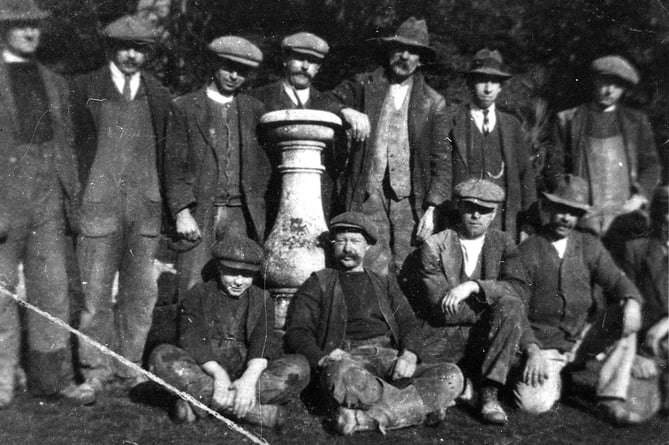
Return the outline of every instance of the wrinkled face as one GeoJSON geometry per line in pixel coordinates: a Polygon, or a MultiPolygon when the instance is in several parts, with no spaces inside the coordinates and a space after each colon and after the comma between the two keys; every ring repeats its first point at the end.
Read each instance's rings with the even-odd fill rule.
{"type": "Polygon", "coordinates": [[[402,81],[413,75],[419,66],[421,66],[420,55],[416,48],[402,44],[391,46],[389,54],[389,65],[391,74],[396,81],[402,81]]]}
{"type": "Polygon", "coordinates": [[[226,293],[231,297],[238,298],[242,295],[249,289],[253,282],[254,277],[254,273],[250,271],[245,271],[236,269],[228,268],[222,265],[219,266],[221,284],[224,291],[226,293]]]}
{"type": "Polygon", "coordinates": [[[214,74],[214,81],[220,93],[227,96],[234,95],[245,82],[250,74],[251,70],[249,66],[227,59],[221,58],[218,66],[214,74]]]}
{"type": "Polygon", "coordinates": [[[340,268],[347,271],[363,271],[363,262],[365,254],[370,247],[363,233],[350,231],[352,232],[339,232],[334,235],[333,244],[333,252],[335,261],[340,268]]]}
{"type": "Polygon", "coordinates": [[[544,205],[549,214],[549,219],[548,223],[550,232],[556,240],[562,239],[568,236],[575,227],[583,212],[577,209],[561,204],[544,200],[544,205]]]}
{"type": "Polygon", "coordinates": [[[482,109],[486,109],[494,103],[502,89],[501,79],[499,77],[484,75],[473,75],[469,82],[473,95],[473,99],[477,106],[482,109]]]}
{"type": "Polygon", "coordinates": [[[5,36],[5,43],[8,50],[13,53],[19,56],[31,56],[36,52],[40,41],[41,31],[36,22],[26,22],[24,23],[18,23],[7,30],[5,36]]]}
{"type": "Polygon", "coordinates": [[[462,230],[461,236],[463,236],[467,239],[472,239],[477,238],[485,234],[496,215],[496,209],[494,209],[478,205],[474,203],[466,201],[460,201],[458,204],[458,208],[462,230]]]}
{"type": "Polygon", "coordinates": [[[147,60],[147,55],[149,51],[148,46],[132,42],[123,42],[114,48],[112,55],[112,60],[122,73],[129,76],[139,72],[147,60]]]}
{"type": "Polygon", "coordinates": [[[288,56],[284,64],[285,68],[285,75],[288,82],[296,89],[304,89],[309,88],[313,80],[318,73],[321,65],[320,64],[321,60],[314,56],[295,52],[291,52],[288,56]]]}
{"type": "Polygon", "coordinates": [[[626,87],[624,81],[615,76],[607,75],[599,75],[594,79],[595,97],[595,101],[603,110],[618,103],[624,93],[626,87]]]}

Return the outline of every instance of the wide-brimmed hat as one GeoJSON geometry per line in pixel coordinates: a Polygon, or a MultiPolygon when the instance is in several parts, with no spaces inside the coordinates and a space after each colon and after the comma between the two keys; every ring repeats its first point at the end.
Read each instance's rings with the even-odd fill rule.
{"type": "Polygon", "coordinates": [[[413,47],[418,49],[423,53],[431,58],[436,55],[436,50],[429,45],[429,35],[426,22],[425,20],[418,20],[414,17],[410,17],[398,27],[394,35],[379,39],[383,42],[388,44],[397,43],[413,47]]]}
{"type": "Polygon", "coordinates": [[[250,271],[253,272],[259,271],[264,257],[264,252],[261,246],[251,239],[244,236],[232,234],[225,234],[222,239],[214,243],[211,250],[212,256],[218,260],[222,265],[230,269],[250,271]]]}
{"type": "Polygon", "coordinates": [[[358,212],[345,212],[333,218],[330,222],[330,232],[335,233],[343,231],[357,231],[363,234],[370,244],[375,244],[378,239],[378,231],[376,227],[368,217],[364,213],[358,212]]]}
{"type": "Polygon", "coordinates": [[[35,4],[33,0],[0,0],[0,21],[37,21],[45,19],[52,14],[48,11],[42,10],[35,4]]]}
{"type": "Polygon", "coordinates": [[[281,41],[281,48],[285,51],[291,51],[297,53],[310,55],[322,59],[329,53],[329,46],[325,40],[311,33],[305,32],[301,32],[287,36],[281,41]]]}
{"type": "Polygon", "coordinates": [[[453,194],[459,201],[470,202],[480,206],[493,209],[503,202],[505,198],[505,192],[500,186],[490,181],[483,179],[469,179],[460,183],[455,186],[453,194]]]}
{"type": "Polygon", "coordinates": [[[466,75],[485,75],[499,77],[505,79],[512,77],[504,65],[502,56],[500,52],[496,50],[492,50],[485,48],[476,53],[473,58],[468,71],[465,72],[466,75]]]}
{"type": "Polygon", "coordinates": [[[212,53],[219,57],[231,60],[235,62],[255,68],[259,66],[263,59],[263,55],[260,49],[249,41],[241,37],[235,36],[224,36],[215,39],[209,43],[208,48],[212,53]]]}
{"type": "Polygon", "coordinates": [[[615,76],[632,85],[636,85],[640,80],[639,74],[634,66],[626,59],[617,55],[609,55],[594,60],[591,64],[591,69],[595,74],[615,76]]]}
{"type": "Polygon", "coordinates": [[[161,34],[161,30],[155,27],[153,23],[146,19],[135,15],[127,15],[121,17],[105,26],[102,32],[103,36],[109,39],[126,42],[154,43],[158,39],[161,34]]]}
{"type": "Polygon", "coordinates": [[[578,211],[578,213],[587,213],[591,208],[589,204],[589,190],[588,185],[584,179],[578,176],[566,174],[561,176],[558,181],[558,185],[552,193],[543,192],[543,196],[549,201],[569,207],[578,211]]]}

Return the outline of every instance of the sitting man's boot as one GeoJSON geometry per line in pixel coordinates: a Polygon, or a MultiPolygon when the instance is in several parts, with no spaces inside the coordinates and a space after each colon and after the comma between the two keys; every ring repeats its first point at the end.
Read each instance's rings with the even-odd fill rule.
{"type": "Polygon", "coordinates": [[[247,412],[243,419],[245,421],[251,424],[266,427],[268,428],[281,429],[285,423],[285,412],[283,406],[272,404],[264,404],[256,403],[252,409],[247,412]]]}
{"type": "Polygon", "coordinates": [[[96,390],[92,385],[84,383],[79,385],[73,382],[72,382],[58,392],[58,396],[72,403],[80,405],[91,405],[95,403],[97,398],[96,390]]]}
{"type": "Polygon", "coordinates": [[[189,402],[180,398],[175,401],[173,417],[177,423],[192,423],[196,421],[197,417],[194,411],[189,402]]]}
{"type": "Polygon", "coordinates": [[[481,418],[487,423],[503,425],[508,422],[508,417],[500,403],[498,397],[498,387],[493,384],[487,384],[482,388],[481,395],[481,418]]]}
{"type": "Polygon", "coordinates": [[[330,365],[326,368],[324,376],[326,385],[330,393],[339,405],[354,408],[366,409],[375,404],[381,397],[383,392],[381,380],[368,371],[359,363],[354,360],[348,359],[342,359],[330,365]]]}
{"type": "Polygon", "coordinates": [[[420,375],[413,380],[413,384],[421,398],[427,411],[427,424],[435,426],[445,418],[447,408],[455,405],[456,401],[463,393],[465,389],[465,378],[458,366],[450,363],[444,363],[425,370],[420,375]]]}
{"type": "Polygon", "coordinates": [[[346,408],[342,406],[338,408],[335,428],[338,433],[344,435],[350,435],[357,431],[376,431],[379,427],[378,422],[374,419],[364,410],[346,408]]]}

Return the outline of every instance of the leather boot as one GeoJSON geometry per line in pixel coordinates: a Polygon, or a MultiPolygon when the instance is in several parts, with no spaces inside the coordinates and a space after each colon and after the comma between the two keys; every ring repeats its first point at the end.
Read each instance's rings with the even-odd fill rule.
{"type": "Polygon", "coordinates": [[[252,409],[244,416],[243,420],[251,424],[276,429],[281,429],[285,423],[285,414],[283,406],[271,404],[264,404],[256,403],[252,409]]]}
{"type": "Polygon", "coordinates": [[[379,401],[383,393],[382,380],[375,376],[364,368],[360,363],[350,359],[342,359],[328,366],[325,373],[326,385],[330,393],[339,405],[354,408],[366,409],[370,407],[379,401]]]}
{"type": "Polygon", "coordinates": [[[374,431],[378,429],[378,422],[374,419],[364,410],[339,407],[337,412],[335,429],[339,434],[346,435],[350,435],[357,431],[374,431]]]}

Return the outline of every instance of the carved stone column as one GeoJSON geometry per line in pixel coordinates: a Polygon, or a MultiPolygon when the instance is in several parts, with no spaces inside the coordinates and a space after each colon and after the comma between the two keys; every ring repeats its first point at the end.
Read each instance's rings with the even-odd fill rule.
{"type": "Polygon", "coordinates": [[[311,273],[325,267],[325,256],[321,242],[323,234],[328,230],[322,209],[321,188],[321,176],[324,170],[321,161],[321,154],[327,143],[333,140],[336,128],[341,125],[341,120],[332,113],[314,110],[295,109],[274,111],[266,114],[261,118],[261,124],[275,146],[281,153],[281,164],[278,168],[282,177],[282,190],[277,218],[264,246],[266,255],[263,271],[266,284],[272,295],[275,305],[275,328],[283,329],[290,299],[311,273]]]}

